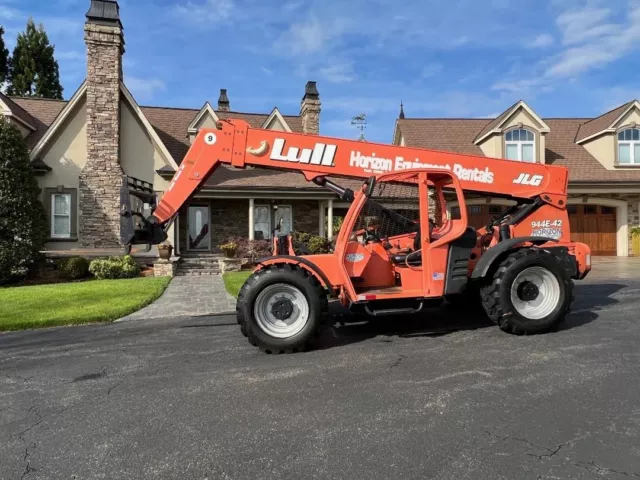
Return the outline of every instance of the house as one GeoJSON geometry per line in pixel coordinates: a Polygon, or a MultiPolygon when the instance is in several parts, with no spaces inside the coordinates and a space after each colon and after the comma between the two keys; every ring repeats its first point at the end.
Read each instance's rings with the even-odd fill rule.
{"type": "MultiPolygon", "coordinates": [[[[119,192],[122,173],[152,183],[160,198],[166,189],[201,127],[211,127],[220,119],[234,118],[247,121],[251,126],[282,131],[318,134],[321,108],[320,96],[315,82],[310,81],[305,85],[299,113],[285,115],[275,106],[271,112],[253,113],[233,111],[227,89],[221,89],[216,109],[207,101],[200,109],[139,106],[123,80],[122,59],[125,52],[124,30],[120,19],[118,2],[114,0],[90,0],[84,31],[87,54],[87,73],[84,81],[68,101],[0,96],[0,113],[19,128],[28,145],[32,165],[43,193],[42,199],[50,219],[50,236],[46,248],[48,252],[119,252],[119,192]]],[[[315,234],[331,235],[334,194],[306,180],[301,173],[252,168],[241,170],[221,165],[189,203],[183,207],[168,233],[176,254],[213,251],[231,235],[252,239],[269,239],[281,218],[284,231],[296,229],[315,234]]]]}
{"type": "MultiPolygon", "coordinates": [[[[42,199],[50,220],[50,236],[45,249],[54,255],[119,253],[119,193],[122,173],[152,183],[160,198],[167,188],[200,128],[213,126],[218,119],[241,118],[254,127],[319,135],[321,102],[316,82],[306,82],[298,112],[285,114],[275,106],[271,112],[254,113],[233,111],[227,89],[221,89],[216,106],[206,101],[201,109],[139,106],[123,80],[122,61],[125,50],[124,32],[116,0],[89,0],[84,36],[87,52],[87,73],[84,81],[68,101],[0,96],[0,114],[19,128],[28,145],[32,166],[43,192],[42,199]]],[[[594,119],[584,118],[542,119],[522,100],[494,119],[451,119],[407,118],[402,107],[393,132],[393,144],[568,166],[570,170],[569,190],[571,227],[575,240],[586,241],[597,255],[629,255],[630,249],[629,226],[639,224],[640,178],[640,104],[634,100],[594,119]]],[[[306,180],[301,173],[253,167],[238,169],[224,165],[219,167],[181,210],[168,233],[176,255],[196,255],[218,251],[217,246],[233,236],[255,239],[270,239],[277,224],[282,223],[284,232],[297,230],[332,238],[333,219],[344,215],[348,207],[333,193],[306,180]]],[[[469,197],[467,201],[473,225],[478,226],[505,207],[505,200],[469,197]]],[[[354,188],[362,184],[356,180],[341,180],[342,185],[354,188]]],[[[156,248],[141,256],[157,257],[156,248]]],[[[455,215],[455,204],[448,208],[455,215]]]]}
{"type": "MultiPolygon", "coordinates": [[[[572,239],[589,244],[594,255],[613,256],[627,256],[631,254],[630,227],[639,225],[640,189],[640,102],[633,100],[595,118],[542,118],[524,101],[518,101],[494,119],[448,118],[408,118],[402,104],[393,135],[393,144],[514,160],[564,166],[569,169],[568,209],[572,239]]],[[[471,224],[477,227],[486,224],[488,219],[512,203],[498,198],[478,197],[466,199],[471,224]]]]}

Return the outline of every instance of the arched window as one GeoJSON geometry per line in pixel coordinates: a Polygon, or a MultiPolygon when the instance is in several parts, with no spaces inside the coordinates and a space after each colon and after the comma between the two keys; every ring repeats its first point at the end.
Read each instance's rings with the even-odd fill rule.
{"type": "Polygon", "coordinates": [[[618,133],[618,164],[640,164],[640,128],[628,128],[618,133]]]}
{"type": "Polygon", "coordinates": [[[508,131],[505,136],[505,156],[507,159],[532,163],[535,162],[535,137],[534,132],[522,128],[508,131]]]}

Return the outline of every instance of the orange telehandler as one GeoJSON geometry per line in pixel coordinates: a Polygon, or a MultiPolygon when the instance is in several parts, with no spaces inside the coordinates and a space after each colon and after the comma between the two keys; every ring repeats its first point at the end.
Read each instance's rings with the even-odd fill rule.
{"type": "Polygon", "coordinates": [[[329,322],[328,298],[336,298],[351,311],[371,316],[416,313],[445,299],[453,303],[479,301],[487,315],[506,332],[517,334],[536,334],[550,331],[565,318],[573,299],[573,279],[583,279],[591,269],[590,247],[571,241],[566,207],[568,170],[562,167],[303,134],[257,129],[240,120],[223,120],[214,127],[201,129],[161,200],[157,202],[151,185],[125,175],[121,192],[121,244],[130,247],[135,244],[155,245],[167,239],[167,230],[181,208],[222,162],[238,168],[249,166],[301,171],[305,178],[333,192],[341,201],[350,203],[332,253],[307,255],[295,253],[289,236],[274,244],[275,255],[261,259],[239,292],[236,317],[242,331],[251,344],[270,354],[305,350],[329,322]],[[512,200],[514,205],[479,229],[469,227],[465,195],[483,194],[512,200]],[[339,178],[363,178],[361,188],[350,189],[340,186],[339,178]],[[146,218],[134,204],[149,203],[153,212],[146,218]],[[454,215],[447,205],[457,205],[460,214],[454,215]]]}

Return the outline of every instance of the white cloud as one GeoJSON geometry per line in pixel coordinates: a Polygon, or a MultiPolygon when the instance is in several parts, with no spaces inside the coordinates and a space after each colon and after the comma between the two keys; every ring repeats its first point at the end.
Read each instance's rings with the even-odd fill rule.
{"type": "Polygon", "coordinates": [[[570,47],[562,51],[545,73],[546,77],[569,77],[581,74],[593,69],[601,68],[621,58],[633,50],[639,49],[640,33],[640,6],[630,11],[624,22],[616,23],[602,23],[611,17],[612,12],[607,9],[595,9],[587,7],[582,10],[569,12],[560,16],[557,22],[559,27],[563,32],[563,43],[570,47]]]}
{"type": "Polygon", "coordinates": [[[152,99],[156,92],[166,90],[166,85],[161,80],[155,79],[148,79],[132,76],[126,76],[125,83],[127,87],[132,93],[136,101],[147,100],[152,99]]]}
{"type": "Polygon", "coordinates": [[[269,76],[273,75],[273,71],[270,69],[266,67],[261,67],[262,72],[269,76]]]}
{"type": "Polygon", "coordinates": [[[554,43],[554,39],[552,35],[544,33],[546,34],[541,34],[536,37],[528,46],[532,48],[541,48],[550,46],[554,43]]]}
{"type": "Polygon", "coordinates": [[[338,63],[319,69],[320,76],[321,74],[325,79],[331,83],[347,83],[353,81],[355,78],[355,74],[353,71],[353,66],[349,63],[338,63]]]}
{"type": "Polygon", "coordinates": [[[274,45],[274,50],[281,54],[304,55],[308,55],[326,51],[332,47],[332,41],[340,38],[347,29],[349,21],[339,17],[323,20],[315,15],[311,15],[308,19],[290,24],[289,28],[277,39],[274,45]]]}
{"type": "Polygon", "coordinates": [[[22,12],[14,8],[6,6],[0,5],[0,18],[3,22],[20,18],[23,16],[22,12]]]}
{"type": "Polygon", "coordinates": [[[195,3],[190,1],[185,4],[178,5],[174,7],[174,11],[177,16],[194,24],[201,24],[205,26],[211,26],[227,20],[231,17],[234,7],[232,0],[206,0],[202,2],[195,3]]]}

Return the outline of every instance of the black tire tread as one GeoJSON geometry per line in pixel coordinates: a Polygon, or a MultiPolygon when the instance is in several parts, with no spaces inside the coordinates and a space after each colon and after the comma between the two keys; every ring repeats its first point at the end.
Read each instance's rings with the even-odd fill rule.
{"type": "Polygon", "coordinates": [[[307,270],[294,264],[286,263],[268,265],[252,274],[244,283],[239,292],[236,304],[236,311],[237,321],[240,326],[241,332],[252,346],[257,347],[263,352],[269,354],[297,353],[308,350],[310,344],[320,336],[324,331],[328,323],[329,314],[328,303],[328,296],[318,279],[307,270]],[[245,301],[250,290],[264,277],[275,272],[282,273],[298,277],[311,285],[315,295],[321,300],[321,309],[316,327],[310,336],[286,348],[274,348],[261,342],[257,336],[252,332],[251,325],[244,316],[242,306],[245,301]]]}
{"type": "Polygon", "coordinates": [[[536,329],[534,332],[526,329],[520,329],[512,322],[510,317],[503,309],[503,305],[500,301],[500,286],[506,273],[515,262],[527,256],[531,256],[550,255],[542,249],[534,248],[523,248],[514,251],[508,255],[499,263],[497,268],[493,273],[491,281],[487,283],[480,288],[480,295],[483,307],[488,317],[504,331],[508,333],[519,335],[525,335],[533,333],[541,333],[552,330],[561,322],[564,317],[570,313],[571,308],[574,298],[574,284],[571,278],[564,276],[566,295],[572,299],[559,315],[555,324],[544,330],[536,329]]]}

